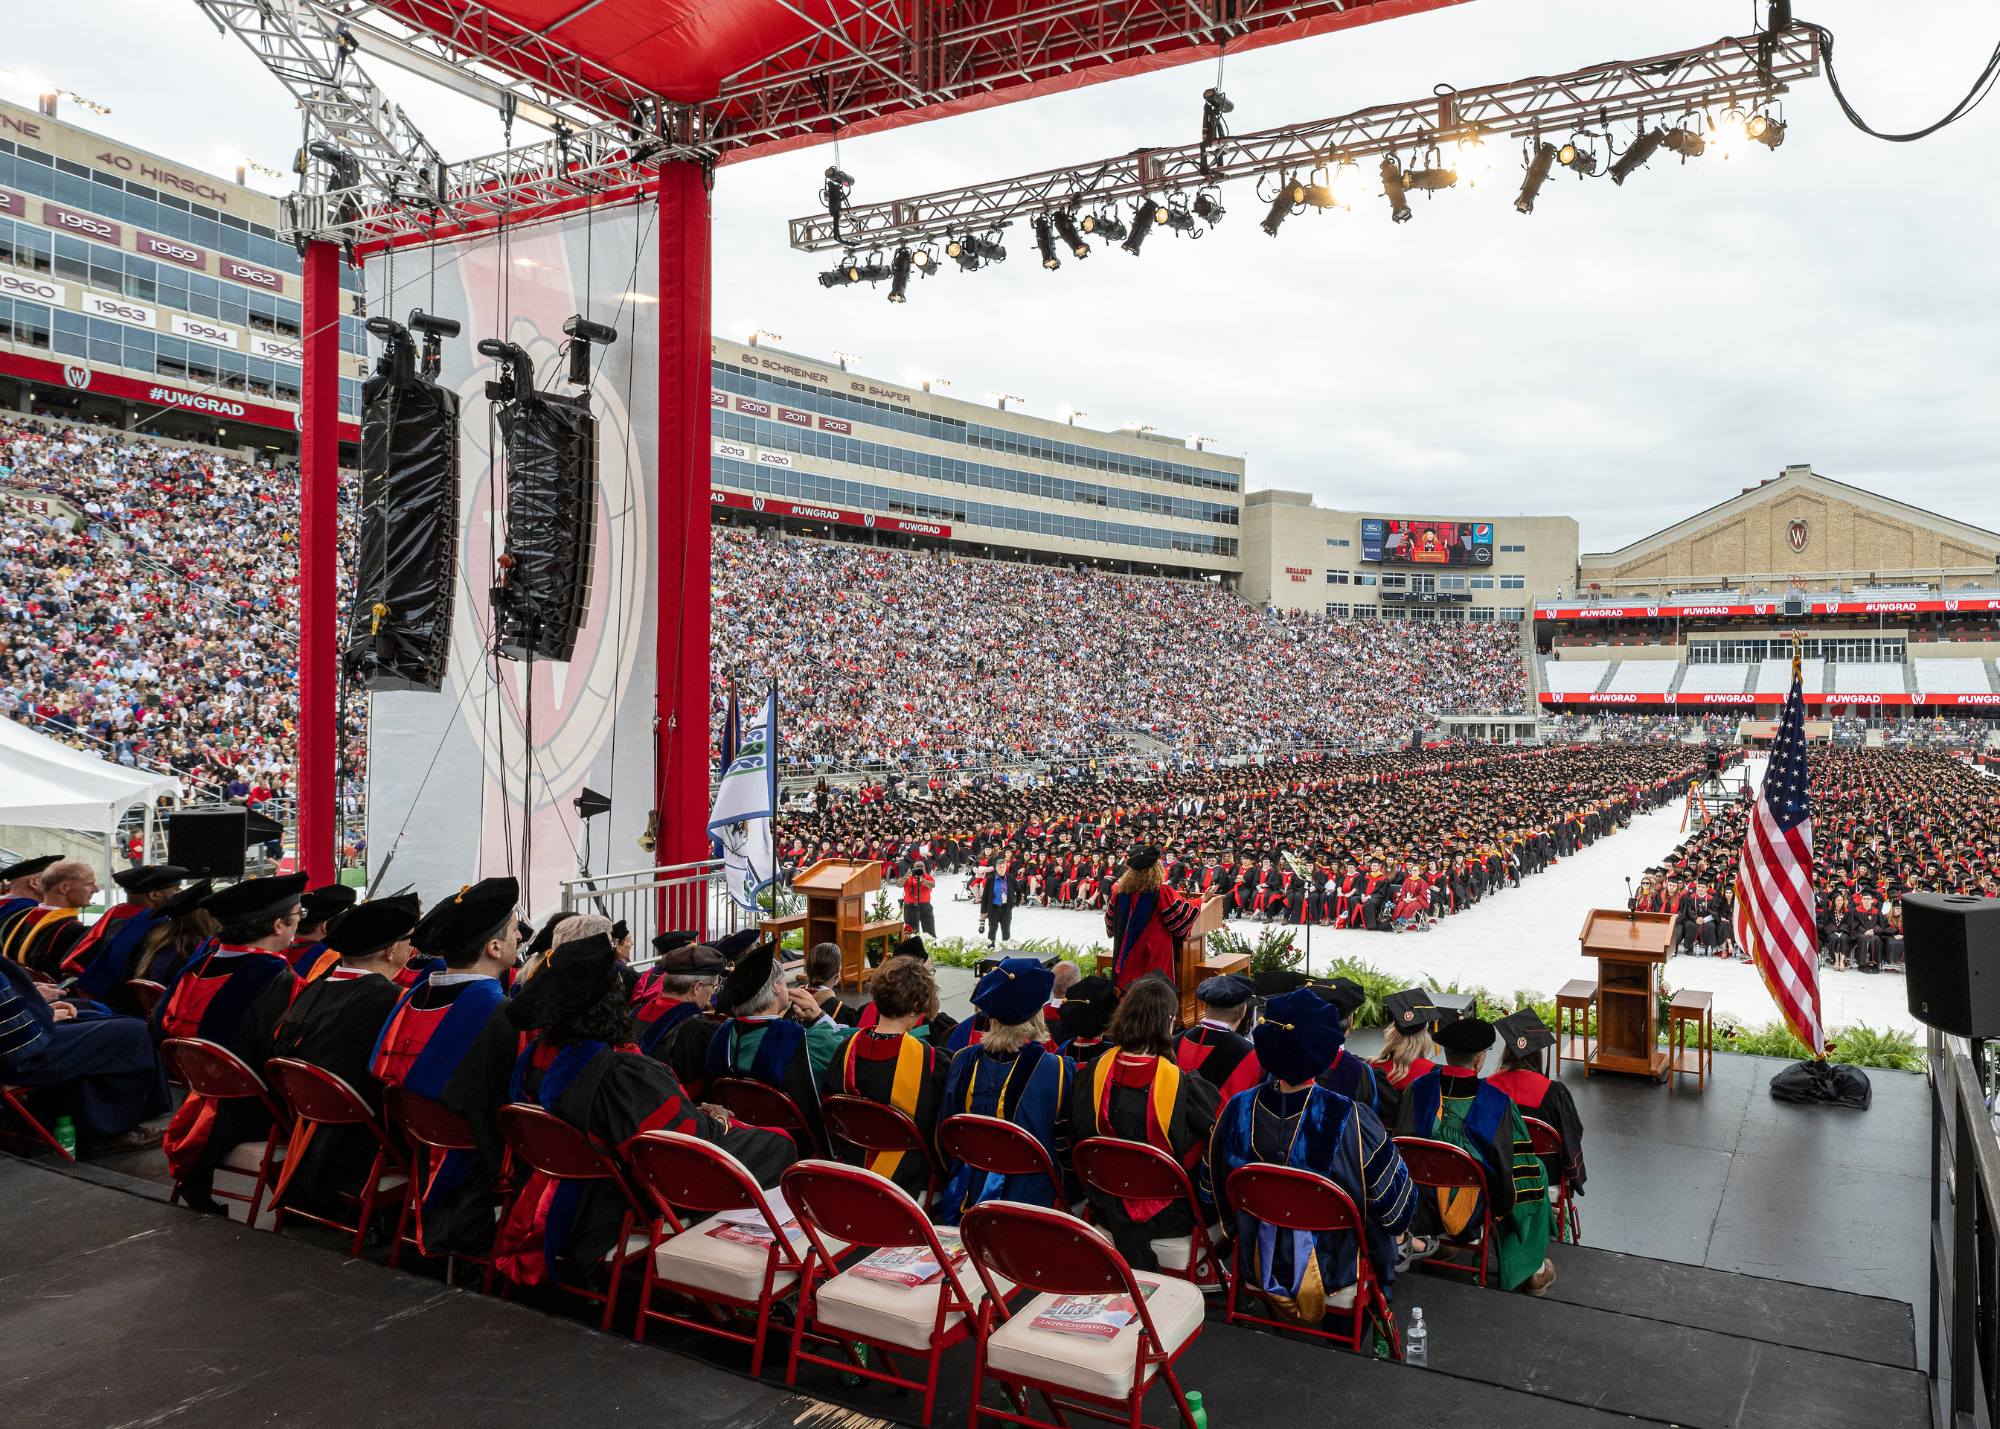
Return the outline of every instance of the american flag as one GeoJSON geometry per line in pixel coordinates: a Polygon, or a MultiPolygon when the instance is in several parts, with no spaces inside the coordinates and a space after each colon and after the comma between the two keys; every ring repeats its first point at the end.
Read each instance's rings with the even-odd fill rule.
{"type": "Polygon", "coordinates": [[[1795,654],[1791,688],[1771,750],[1766,775],[1746,833],[1736,883],[1735,930],[1738,944],[1749,952],[1792,1033],[1818,1057],[1825,1053],[1818,975],[1818,955],[1813,886],[1812,827],[1808,793],[1808,768],[1800,660],[1795,654]]]}

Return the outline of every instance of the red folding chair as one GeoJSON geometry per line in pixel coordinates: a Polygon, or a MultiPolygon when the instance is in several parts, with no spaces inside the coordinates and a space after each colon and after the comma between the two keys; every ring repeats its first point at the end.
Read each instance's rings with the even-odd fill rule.
{"type": "Polygon", "coordinates": [[[1172,1366],[1203,1328],[1204,1297],[1192,1283],[1170,1277],[1140,1281],[1102,1232],[1060,1211],[1006,1201],[988,1201],[966,1212],[960,1228],[963,1243],[987,1291],[979,1316],[968,1429],[978,1429],[982,1415],[1041,1429],[1047,1426],[1027,1413],[1023,1391],[1035,1390],[1056,1423],[1067,1426],[1066,1412],[1140,1429],[1144,1396],[1157,1380],[1165,1379],[1186,1429],[1197,1427],[1172,1366]],[[1034,1328],[1033,1321],[1053,1308],[1060,1296],[1128,1296],[1136,1317],[1109,1339],[1034,1328]],[[1011,1413],[982,1404],[984,1380],[1000,1380],[1016,1412],[1011,1413]],[[1025,1305],[1009,1311],[1004,1298],[1016,1285],[1037,1293],[1025,1305]]]}
{"type": "Polygon", "coordinates": [[[1150,1144],[1109,1137],[1094,1137],[1079,1143],[1071,1152],[1078,1177],[1088,1186],[1105,1195],[1134,1199],[1179,1201],[1189,1209],[1194,1229],[1189,1237],[1152,1242],[1162,1272],[1204,1287],[1227,1291],[1231,1276],[1210,1234],[1207,1219],[1183,1167],[1170,1156],[1150,1144]]]}
{"type": "MultiPolygon", "coordinates": [[[[212,1199],[246,1202],[245,1224],[255,1228],[263,1197],[285,1155],[281,1141],[291,1124],[291,1114],[275,1099],[265,1081],[229,1049],[204,1039],[168,1038],[160,1046],[162,1061],[191,1092],[217,1101],[256,1100],[272,1122],[262,1147],[249,1141],[231,1149],[218,1168],[253,1177],[253,1188],[248,1198],[228,1189],[211,1188],[212,1199]]],[[[180,1199],[183,1185],[176,1179],[170,1192],[170,1204],[180,1199]]]]}
{"type": "Polygon", "coordinates": [[[1536,1154],[1545,1158],[1545,1166],[1552,1162],[1554,1168],[1549,1177],[1549,1195],[1559,1241],[1580,1244],[1580,1218],[1572,1193],[1562,1173],[1564,1164],[1560,1133],[1546,1122],[1524,1115],[1523,1119],[1530,1134],[1531,1143],[1536,1154]]]}
{"type": "Polygon", "coordinates": [[[73,1154],[62,1146],[51,1130],[43,1125],[30,1111],[24,1099],[36,1089],[12,1084],[0,1084],[0,1105],[25,1124],[31,1134],[28,1140],[33,1144],[45,1145],[64,1159],[75,1160],[73,1154]]]}
{"type": "Polygon", "coordinates": [[[130,979],[124,985],[143,1018],[150,1019],[160,999],[165,993],[166,989],[164,985],[154,981],[143,979],[130,979]]]}
{"type": "MultiPolygon", "coordinates": [[[[413,1146],[411,1169],[388,1263],[397,1268],[401,1251],[406,1244],[427,1258],[435,1258],[421,1243],[422,1200],[444,1157],[453,1151],[476,1152],[479,1146],[468,1121],[434,1101],[397,1084],[384,1088],[384,1111],[387,1118],[401,1128],[413,1146]],[[418,1233],[410,1233],[413,1222],[418,1233]]],[[[463,1252],[444,1251],[446,1284],[452,1284],[455,1265],[461,1261],[485,1268],[480,1293],[490,1293],[495,1272],[491,1252],[484,1258],[463,1252]]]]}
{"type": "MultiPolygon", "coordinates": [[[[601,1142],[542,1109],[525,1103],[512,1103],[498,1110],[498,1123],[512,1155],[533,1170],[555,1179],[608,1182],[626,1203],[615,1244],[605,1258],[611,1267],[607,1290],[601,1294],[585,1285],[558,1284],[562,1290],[605,1305],[600,1329],[608,1333],[615,1311],[619,1283],[626,1266],[643,1254],[653,1239],[650,1229],[652,1217],[614,1152],[601,1142]]],[[[508,1298],[511,1281],[502,1285],[502,1298],[508,1298]]]]}
{"type": "MultiPolygon", "coordinates": [[[[1490,1200],[1485,1194],[1486,1184],[1484,1167],[1465,1151],[1448,1143],[1420,1137],[1396,1137],[1393,1141],[1415,1183],[1444,1197],[1452,1194],[1477,1196],[1480,1209],[1479,1262],[1475,1273],[1479,1285],[1487,1284],[1489,1249],[1494,1234],[1490,1200]]],[[[1424,1263],[1471,1273],[1473,1268],[1442,1257],[1442,1244],[1424,1263]]],[[[1461,1250],[1472,1246],[1459,1241],[1461,1250]]]]}
{"type": "Polygon", "coordinates": [[[806,1270],[797,1241],[779,1229],[765,1194],[741,1162],[717,1145],[679,1132],[644,1132],[627,1146],[634,1179],[654,1205],[652,1243],[634,1338],[643,1342],[648,1318],[752,1346],[751,1376],[760,1374],[773,1307],[792,1293],[806,1270]],[[756,1330],[748,1334],[706,1321],[651,1308],[655,1285],[690,1298],[756,1312],[756,1330]],[[721,1212],[756,1210],[777,1233],[767,1247],[752,1246],[714,1232],[730,1228],[721,1212]],[[707,1219],[689,1222],[684,1212],[707,1213],[707,1219]]]}
{"type": "Polygon", "coordinates": [[[801,1155],[820,1156],[824,1154],[820,1139],[793,1098],[782,1090],[748,1078],[726,1077],[713,1080],[708,1089],[709,1098],[727,1108],[736,1119],[755,1127],[791,1134],[799,1142],[801,1155]]]}
{"type": "Polygon", "coordinates": [[[940,1121],[937,1136],[940,1152],[951,1161],[961,1162],[983,1172],[1010,1176],[1040,1174],[1047,1176],[1054,1189],[1052,1208],[1067,1213],[1070,1207],[1064,1195],[1062,1179],[1043,1145],[1031,1132],[1001,1118],[963,1112],[940,1121]]]}
{"type": "Polygon", "coordinates": [[[324,1069],[294,1058],[273,1058],[266,1062],[266,1074],[293,1111],[295,1122],[286,1153],[286,1166],[273,1193],[274,1232],[281,1233],[287,1218],[295,1217],[354,1234],[351,1255],[359,1258],[375,1211],[388,1208],[390,1192],[400,1193],[409,1178],[409,1164],[401,1151],[392,1143],[382,1122],[347,1082],[324,1069]],[[360,1197],[341,1192],[337,1199],[358,1208],[355,1223],[351,1226],[336,1217],[287,1207],[282,1200],[290,1178],[318,1128],[324,1126],[357,1126],[366,1129],[376,1146],[360,1197]]]}
{"type": "MultiPolygon", "coordinates": [[[[1311,1172],[1284,1166],[1248,1164],[1239,1167],[1227,1178],[1226,1195],[1231,1205],[1254,1219],[1287,1231],[1352,1233],[1358,1241],[1357,1269],[1350,1331],[1342,1333],[1249,1313],[1240,1308],[1240,1296],[1245,1284],[1256,1285],[1244,1279],[1245,1242],[1238,1237],[1234,1278],[1227,1301],[1226,1323],[1244,1322],[1303,1333],[1339,1342],[1359,1354],[1371,1311],[1385,1330],[1393,1359],[1403,1358],[1400,1337],[1367,1249],[1365,1224],[1348,1194],[1331,1180],[1311,1172]]],[[[1328,1305],[1329,1318],[1340,1311],[1328,1305]]]]}
{"type": "Polygon", "coordinates": [[[941,1354],[974,1335],[985,1283],[959,1269],[920,1205],[900,1187],[871,1171],[826,1161],[807,1161],[788,1168],[783,1177],[784,1196],[808,1234],[810,1243],[785,1382],[794,1385],[801,1360],[923,1393],[922,1424],[932,1421],[941,1354]],[[927,1284],[904,1287],[876,1280],[838,1267],[836,1246],[926,1247],[943,1272],[927,1284]],[[835,1359],[805,1351],[808,1320],[815,1324],[817,1337],[841,1344],[847,1358],[835,1359]],[[926,1366],[922,1381],[898,1373],[893,1355],[924,1355],[926,1366]],[[847,1345],[856,1340],[876,1350],[887,1370],[874,1369],[847,1345]]]}
{"type": "Polygon", "coordinates": [[[897,1107],[849,1094],[833,1094],[823,1099],[821,1110],[831,1135],[871,1153],[917,1155],[929,1173],[924,1203],[934,1206],[942,1190],[943,1176],[933,1152],[912,1119],[897,1107]]]}

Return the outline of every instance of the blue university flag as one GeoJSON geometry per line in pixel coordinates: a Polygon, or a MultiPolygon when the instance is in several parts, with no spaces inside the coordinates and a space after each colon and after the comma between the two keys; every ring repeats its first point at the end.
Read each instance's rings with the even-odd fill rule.
{"type": "Polygon", "coordinates": [[[776,681],[760,707],[740,728],[734,755],[724,767],[708,827],[711,838],[720,840],[727,884],[733,900],[746,910],[756,907],[756,895],[775,881],[773,822],[777,801],[775,754],[776,734],[776,681]]]}

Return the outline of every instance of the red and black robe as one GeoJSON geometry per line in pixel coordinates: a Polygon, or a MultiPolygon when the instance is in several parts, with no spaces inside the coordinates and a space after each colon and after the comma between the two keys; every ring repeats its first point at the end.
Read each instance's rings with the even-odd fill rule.
{"type": "MultiPolygon", "coordinates": [[[[1194,1180],[1214,1126],[1220,1098],[1215,1088],[1201,1076],[1184,1074],[1173,1057],[1132,1056],[1118,1051],[1101,1056],[1074,1079],[1070,1110],[1071,1145],[1096,1136],[1146,1143],[1172,1157],[1194,1180]]],[[[1156,1200],[1112,1196],[1093,1187],[1086,1190],[1096,1223],[1109,1231],[1116,1246],[1134,1268],[1155,1271],[1160,1266],[1151,1242],[1192,1235],[1192,1211],[1185,1200],[1156,1200]]]]}
{"type": "Polygon", "coordinates": [[[1586,1175],[1581,1148],[1583,1129],[1570,1088],[1528,1068],[1498,1072],[1487,1078],[1488,1083],[1511,1097],[1526,1117],[1532,1117],[1554,1128],[1561,1139],[1560,1157],[1542,1156],[1552,1186],[1564,1183],[1572,1194],[1581,1194],[1586,1175]]]}
{"type": "MultiPolygon", "coordinates": [[[[938,1155],[933,1139],[951,1060],[921,1036],[865,1030],[848,1039],[821,1075],[822,1095],[851,1095],[895,1107],[913,1121],[935,1161],[938,1155]]],[[[862,1152],[863,1164],[921,1200],[929,1185],[929,1166],[921,1156],[901,1152],[880,1153],[862,1152]]]]}
{"type": "Polygon", "coordinates": [[[1210,1021],[1204,1021],[1180,1034],[1176,1044],[1176,1063],[1184,1071],[1195,1073],[1218,1090],[1220,1101],[1226,1101],[1238,1092],[1258,1085],[1265,1078],[1252,1041],[1234,1030],[1210,1021]]]}

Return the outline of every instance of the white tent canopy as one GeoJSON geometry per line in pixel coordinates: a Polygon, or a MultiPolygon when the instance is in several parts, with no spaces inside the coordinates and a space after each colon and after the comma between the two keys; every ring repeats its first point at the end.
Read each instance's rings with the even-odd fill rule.
{"type": "Polygon", "coordinates": [[[122,815],[136,805],[151,808],[162,796],[180,796],[182,788],[177,778],[124,766],[70,747],[10,719],[0,717],[0,824],[96,832],[106,836],[107,875],[111,845],[122,815]]]}

